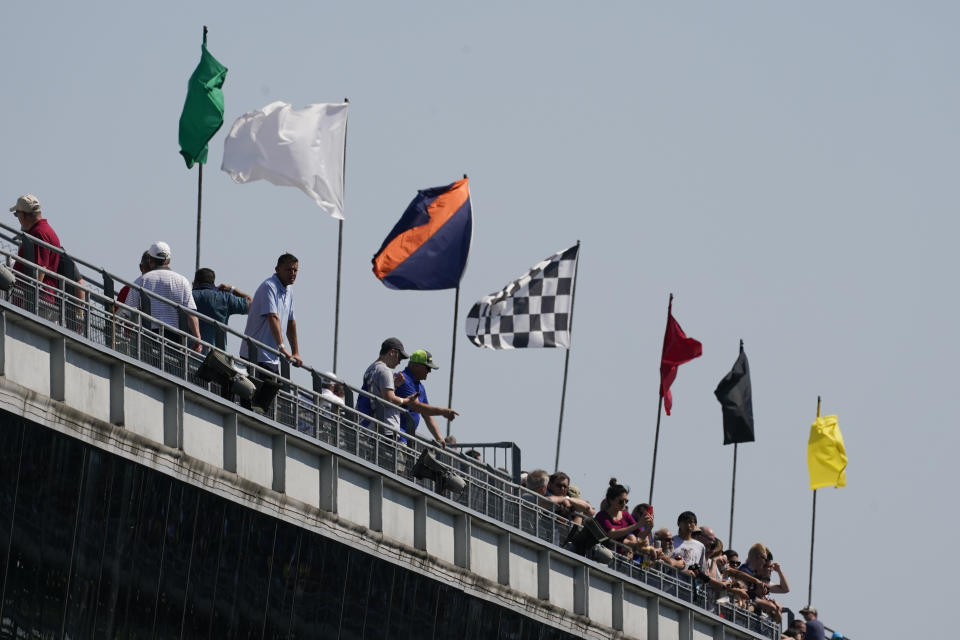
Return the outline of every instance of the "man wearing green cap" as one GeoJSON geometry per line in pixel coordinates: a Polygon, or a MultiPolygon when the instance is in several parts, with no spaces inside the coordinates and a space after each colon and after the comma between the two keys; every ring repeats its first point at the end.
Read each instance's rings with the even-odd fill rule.
{"type": "Polygon", "coordinates": [[[427,395],[423,382],[427,377],[430,371],[438,369],[429,351],[423,350],[417,350],[410,354],[407,367],[395,377],[396,394],[401,397],[408,398],[408,406],[409,413],[402,416],[401,423],[401,429],[408,434],[414,435],[419,424],[421,416],[439,446],[445,446],[445,440],[433,416],[439,415],[449,420],[453,420],[459,414],[452,409],[433,406],[428,403],[427,395]]]}

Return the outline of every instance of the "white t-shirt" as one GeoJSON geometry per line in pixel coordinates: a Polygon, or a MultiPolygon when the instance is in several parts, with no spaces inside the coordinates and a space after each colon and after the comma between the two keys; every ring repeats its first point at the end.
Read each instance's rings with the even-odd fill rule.
{"type": "MultiPolygon", "coordinates": [[[[134,283],[159,296],[193,310],[197,309],[192,293],[192,284],[187,278],[167,268],[159,268],[137,277],[134,283]]],[[[151,297],[151,315],[164,324],[177,328],[179,324],[179,315],[176,308],[160,300],[151,297]]],[[[131,289],[125,302],[129,306],[138,308],[140,300],[139,290],[131,289]]]]}
{"type": "Polygon", "coordinates": [[[705,550],[705,546],[700,542],[694,539],[684,540],[678,536],[673,537],[674,549],[672,555],[673,558],[679,558],[683,560],[685,567],[689,567],[693,565],[699,565],[704,574],[709,575],[709,562],[705,550]]]}

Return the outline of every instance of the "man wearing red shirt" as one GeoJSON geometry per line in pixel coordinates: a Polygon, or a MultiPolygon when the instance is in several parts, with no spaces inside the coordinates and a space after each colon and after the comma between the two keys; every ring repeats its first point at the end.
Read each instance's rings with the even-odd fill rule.
{"type": "MultiPolygon", "coordinates": [[[[10,211],[16,216],[23,231],[28,234],[56,247],[61,248],[59,238],[42,214],[39,200],[31,194],[27,194],[20,197],[10,211]]],[[[53,272],[57,271],[60,259],[60,254],[44,246],[37,244],[35,263],[40,266],[53,272]]],[[[57,278],[47,275],[43,278],[44,282],[56,286],[57,278]]],[[[18,261],[15,266],[15,270],[24,273],[25,265],[18,261]]],[[[25,248],[22,243],[18,252],[18,257],[24,257],[25,248]]]]}
{"type": "MultiPolygon", "coordinates": [[[[49,224],[43,217],[39,200],[33,194],[25,194],[19,198],[14,206],[9,209],[17,218],[22,230],[26,233],[56,247],[61,247],[58,236],[49,224]]],[[[60,263],[60,254],[38,243],[35,246],[35,256],[32,262],[56,274],[60,263]]],[[[37,273],[35,278],[55,289],[58,283],[57,277],[47,274],[37,273]]],[[[28,265],[18,260],[13,269],[26,275],[34,270],[28,265]]],[[[25,244],[21,243],[18,253],[18,257],[27,258],[25,244]]],[[[44,294],[43,298],[53,300],[52,294],[44,294]]]]}

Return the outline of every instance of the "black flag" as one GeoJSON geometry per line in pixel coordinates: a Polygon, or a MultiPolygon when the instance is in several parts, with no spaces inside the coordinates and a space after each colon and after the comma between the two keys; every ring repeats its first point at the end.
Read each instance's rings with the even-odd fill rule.
{"type": "Polygon", "coordinates": [[[739,356],[732,369],[720,382],[715,391],[715,395],[722,406],[724,438],[724,445],[735,443],[751,442],[755,441],[754,432],[754,422],[752,408],[752,394],[748,361],[741,342],[739,356]]]}

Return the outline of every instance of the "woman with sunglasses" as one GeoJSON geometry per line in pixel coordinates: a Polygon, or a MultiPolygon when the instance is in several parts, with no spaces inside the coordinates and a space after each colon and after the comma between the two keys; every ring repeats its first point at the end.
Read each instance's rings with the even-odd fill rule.
{"type": "Polygon", "coordinates": [[[595,519],[603,528],[610,539],[616,543],[626,546],[628,550],[627,556],[632,558],[632,552],[641,552],[646,545],[639,539],[638,534],[645,539],[647,534],[646,525],[642,522],[637,522],[627,509],[628,501],[628,489],[617,482],[616,478],[611,478],[602,509],[596,514],[595,519]]]}

